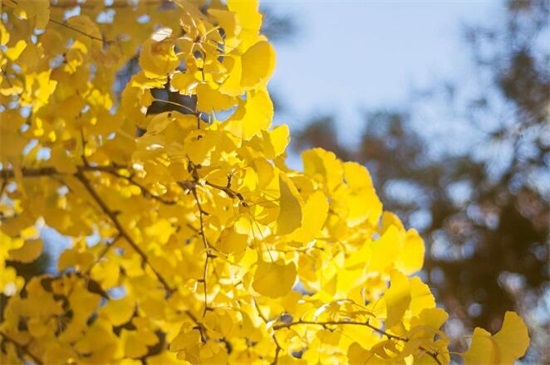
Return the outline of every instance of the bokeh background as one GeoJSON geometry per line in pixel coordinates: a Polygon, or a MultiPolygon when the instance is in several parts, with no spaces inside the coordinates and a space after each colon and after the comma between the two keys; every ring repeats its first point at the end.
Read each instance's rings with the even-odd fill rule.
{"type": "Polygon", "coordinates": [[[343,159],[359,161],[368,167],[385,208],[396,212],[408,226],[419,230],[427,245],[425,269],[420,274],[435,291],[438,303],[452,315],[446,331],[458,340],[454,350],[462,351],[468,342],[467,334],[477,325],[497,332],[505,311],[514,310],[520,313],[529,325],[532,344],[522,363],[550,364],[549,206],[550,202],[550,61],[549,0],[503,0],[499,1],[314,1],[264,2],[265,31],[277,48],[278,64],[271,86],[276,108],[276,122],[290,124],[292,140],[291,165],[300,169],[299,151],[315,146],[327,148],[343,159]]]}

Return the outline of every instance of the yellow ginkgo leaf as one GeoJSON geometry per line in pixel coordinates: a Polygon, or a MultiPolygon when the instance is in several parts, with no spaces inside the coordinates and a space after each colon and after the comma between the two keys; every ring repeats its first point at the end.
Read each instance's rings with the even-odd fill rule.
{"type": "Polygon", "coordinates": [[[391,276],[391,283],[390,287],[385,294],[383,298],[384,298],[387,308],[387,318],[385,324],[386,328],[390,328],[399,323],[400,323],[406,310],[408,309],[411,302],[411,292],[409,280],[405,275],[397,271],[394,271],[391,276]]]}
{"type": "Polygon", "coordinates": [[[508,364],[512,365],[515,361],[525,354],[529,344],[529,337],[527,327],[521,318],[515,312],[506,312],[501,330],[493,336],[486,330],[479,328],[475,328],[469,350],[463,354],[465,365],[472,364],[508,364]]]}
{"type": "Polygon", "coordinates": [[[349,346],[347,354],[349,364],[365,364],[368,360],[369,355],[369,351],[356,342],[354,342],[349,346]]]}
{"type": "Polygon", "coordinates": [[[259,4],[259,0],[229,0],[227,3],[229,10],[237,15],[238,22],[242,28],[240,36],[241,43],[239,45],[239,50],[244,50],[254,43],[257,40],[262,21],[262,16],[258,10],[259,4]]]}
{"type": "Polygon", "coordinates": [[[14,250],[9,250],[9,259],[12,260],[27,263],[31,262],[35,260],[39,257],[42,252],[43,244],[41,239],[35,239],[33,240],[29,240],[24,243],[22,247],[14,250]]]}
{"type": "Polygon", "coordinates": [[[62,146],[58,145],[52,148],[51,153],[50,162],[55,166],[56,170],[63,173],[72,174],[77,171],[75,164],[72,160],[67,154],[66,150],[62,146]]]}
{"type": "Polygon", "coordinates": [[[226,56],[223,60],[223,64],[227,70],[226,78],[220,86],[219,91],[224,94],[232,96],[239,96],[243,94],[245,90],[243,88],[241,84],[242,68],[242,60],[240,56],[226,56]]]}
{"type": "Polygon", "coordinates": [[[91,252],[87,251],[79,251],[70,249],[63,251],[58,260],[57,266],[60,271],[64,270],[70,267],[77,267],[85,270],[92,264],[94,260],[94,256],[91,252]]]}
{"type": "Polygon", "coordinates": [[[280,199],[280,211],[277,220],[277,233],[281,235],[292,233],[302,225],[302,209],[303,205],[302,200],[296,188],[290,179],[286,175],[280,174],[279,177],[280,199]]]}
{"type": "MultiPolygon", "coordinates": [[[[10,34],[7,30],[3,23],[0,23],[0,45],[4,45],[3,46],[7,44],[10,38],[10,34]]],[[[2,57],[0,54],[0,61],[2,57]]]]}
{"type": "Polygon", "coordinates": [[[5,56],[9,59],[13,61],[16,61],[27,46],[27,42],[23,40],[19,40],[14,46],[7,48],[7,49],[4,53],[5,56]]]}
{"type": "Polygon", "coordinates": [[[265,296],[273,298],[281,297],[289,293],[295,283],[297,272],[295,264],[291,262],[287,264],[276,262],[267,262],[260,260],[254,276],[253,287],[257,292],[265,296]]]}
{"type": "Polygon", "coordinates": [[[424,261],[425,247],[422,239],[416,230],[412,229],[405,233],[401,250],[400,250],[396,261],[395,266],[404,273],[409,275],[422,269],[424,261]]]}
{"type": "Polygon", "coordinates": [[[528,330],[524,322],[520,316],[514,312],[505,312],[503,324],[501,330],[493,336],[494,340],[502,350],[501,360],[512,363],[517,359],[524,355],[529,345],[529,335],[528,330]]]}
{"type": "Polygon", "coordinates": [[[284,124],[274,128],[273,130],[269,132],[269,139],[270,143],[273,148],[273,158],[283,153],[286,149],[290,140],[290,133],[288,125],[284,124]]]}
{"type": "Polygon", "coordinates": [[[240,41],[238,37],[242,29],[240,24],[235,13],[229,11],[218,9],[209,9],[208,13],[214,16],[218,21],[220,25],[224,32],[224,43],[228,50],[230,51],[234,49],[239,45],[240,41]]]}
{"type": "Polygon", "coordinates": [[[394,226],[400,231],[404,231],[405,229],[400,219],[397,215],[393,213],[388,211],[384,211],[381,218],[381,230],[380,228],[381,233],[385,232],[389,227],[394,226]]]}
{"type": "Polygon", "coordinates": [[[74,29],[78,29],[80,31],[75,35],[80,38],[78,39],[82,42],[89,48],[93,41],[96,45],[100,46],[102,45],[101,41],[102,35],[97,23],[85,15],[77,15],[67,19],[67,24],[74,29]]]}
{"type": "Polygon", "coordinates": [[[153,333],[149,331],[129,331],[123,328],[120,335],[121,346],[122,345],[124,349],[125,356],[132,358],[138,358],[146,355],[148,351],[148,347],[157,343],[159,338],[153,333]]]}
{"type": "Polygon", "coordinates": [[[176,71],[172,76],[170,85],[177,90],[180,94],[189,95],[194,94],[199,81],[195,77],[191,72],[185,72],[176,71]]]}
{"type": "Polygon", "coordinates": [[[229,131],[236,137],[248,140],[269,127],[273,114],[273,104],[267,91],[265,90],[258,90],[254,91],[250,91],[246,93],[246,101],[241,101],[236,111],[224,124],[224,129],[229,131]]]}
{"type": "Polygon", "coordinates": [[[270,131],[262,130],[262,135],[254,140],[255,144],[254,147],[263,152],[267,158],[271,159],[276,157],[284,153],[288,144],[290,140],[289,135],[289,129],[287,125],[280,125],[270,131]]]}
{"type": "Polygon", "coordinates": [[[391,227],[377,240],[371,244],[372,252],[372,258],[369,267],[369,271],[376,271],[380,272],[384,271],[394,263],[399,251],[400,242],[399,233],[395,227],[391,227]]]}
{"type": "Polygon", "coordinates": [[[435,299],[428,286],[424,283],[418,277],[414,277],[410,279],[410,290],[412,299],[410,304],[410,308],[412,315],[419,315],[422,311],[426,309],[430,309],[435,307],[435,299]]]}
{"type": "Polygon", "coordinates": [[[201,83],[196,87],[197,103],[197,109],[203,112],[209,113],[214,112],[218,112],[230,109],[234,104],[234,98],[230,96],[223,94],[217,90],[213,89],[212,87],[205,83],[201,83]]]}
{"type": "Polygon", "coordinates": [[[248,89],[257,87],[259,85],[264,86],[271,75],[275,67],[275,51],[269,42],[265,41],[260,41],[248,49],[242,56],[242,71],[241,84],[243,87],[248,89]]]}
{"type": "Polygon", "coordinates": [[[247,247],[249,235],[245,234],[241,234],[235,231],[235,228],[227,231],[227,233],[220,241],[216,246],[220,251],[227,254],[231,254],[243,252],[247,247]]]}
{"type": "Polygon", "coordinates": [[[343,176],[343,169],[342,162],[338,160],[333,152],[327,151],[320,148],[316,148],[302,152],[302,159],[304,167],[304,173],[314,179],[324,183],[329,191],[332,191],[342,184],[343,176]]]}
{"type": "Polygon", "coordinates": [[[50,0],[21,0],[12,3],[17,4],[15,12],[18,16],[24,19],[35,19],[35,27],[39,29],[44,29],[49,22],[50,14],[50,0]]]}
{"type": "Polygon", "coordinates": [[[145,234],[150,237],[150,239],[163,245],[167,243],[171,235],[175,232],[175,228],[171,225],[169,221],[165,219],[159,219],[150,226],[144,229],[145,234]]]}
{"type": "Polygon", "coordinates": [[[195,346],[200,343],[201,339],[199,330],[189,323],[184,323],[176,337],[171,341],[170,346],[170,351],[179,351],[187,349],[191,347],[195,346]]]}
{"type": "Polygon", "coordinates": [[[134,313],[136,304],[135,299],[131,296],[127,295],[124,298],[116,300],[110,300],[105,307],[101,308],[100,315],[103,316],[111,323],[115,326],[119,326],[124,324],[128,322],[132,317],[134,313]]]}
{"type": "Polygon", "coordinates": [[[174,117],[173,119],[170,112],[165,112],[154,115],[147,127],[147,133],[152,135],[156,135],[164,131],[170,123],[174,121],[174,117]]]}
{"type": "Polygon", "coordinates": [[[317,191],[310,195],[303,209],[303,223],[294,233],[292,238],[298,242],[307,243],[316,237],[323,226],[327,218],[329,208],[328,199],[322,191],[317,191]]]}
{"type": "Polygon", "coordinates": [[[169,73],[175,70],[179,63],[180,62],[174,50],[174,41],[170,38],[159,41],[152,39],[146,40],[143,45],[139,60],[139,64],[144,72],[146,77],[153,78],[165,77],[169,73]]]}
{"type": "Polygon", "coordinates": [[[78,309],[77,313],[75,313],[75,316],[82,316],[83,318],[87,318],[96,310],[100,303],[103,298],[99,295],[91,292],[82,286],[73,288],[68,298],[71,308],[78,309]]]}
{"type": "Polygon", "coordinates": [[[447,312],[440,308],[430,308],[422,310],[419,315],[411,320],[411,325],[420,329],[413,334],[417,338],[426,335],[433,337],[436,333],[439,328],[445,323],[449,316],[447,312]]]}

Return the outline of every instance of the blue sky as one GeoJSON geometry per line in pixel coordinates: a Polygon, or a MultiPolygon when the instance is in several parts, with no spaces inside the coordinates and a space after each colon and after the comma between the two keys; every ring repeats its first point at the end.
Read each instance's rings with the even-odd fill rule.
{"type": "Polygon", "coordinates": [[[276,117],[276,123],[288,123],[294,131],[312,116],[330,113],[339,115],[338,122],[344,138],[352,143],[357,141],[357,131],[362,109],[387,106],[402,105],[407,102],[412,90],[429,86],[444,78],[457,77],[465,73],[468,67],[468,51],[462,38],[461,24],[478,24],[491,19],[502,2],[494,1],[339,1],[292,1],[288,2],[266,2],[266,5],[283,14],[289,14],[297,18],[301,28],[298,36],[294,42],[277,45],[277,67],[271,84],[283,101],[287,109],[276,117]]]}

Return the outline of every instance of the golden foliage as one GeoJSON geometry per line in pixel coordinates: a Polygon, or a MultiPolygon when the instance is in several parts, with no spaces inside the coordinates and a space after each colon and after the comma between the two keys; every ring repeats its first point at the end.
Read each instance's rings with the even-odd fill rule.
{"type": "MultiPolygon", "coordinates": [[[[153,364],[290,363],[420,363],[449,364],[448,337],[440,329],[448,315],[437,307],[429,288],[416,277],[409,277],[423,266],[424,246],[416,231],[405,229],[396,216],[383,211],[367,170],[358,164],[340,161],[331,153],[317,148],[303,153],[304,172],[294,171],[285,166],[285,152],[289,139],[288,126],[271,128],[273,106],[266,85],[275,66],[275,50],[260,32],[261,18],[256,1],[213,1],[205,12],[202,1],[141,1],[3,0],[1,9],[0,40],[1,167],[0,290],[9,299],[2,312],[0,357],[3,363],[153,364]],[[59,257],[56,274],[33,277],[26,283],[8,262],[33,262],[43,250],[38,228],[46,225],[72,241],[59,257]],[[185,112],[146,113],[155,100],[153,90],[162,88],[196,99],[196,109],[180,106],[185,112]],[[130,77],[119,98],[113,88],[121,70],[139,50],[139,71],[130,77]]],[[[477,328],[465,360],[510,363],[525,353],[529,337],[519,316],[507,313],[502,331],[493,336],[477,328]]]]}

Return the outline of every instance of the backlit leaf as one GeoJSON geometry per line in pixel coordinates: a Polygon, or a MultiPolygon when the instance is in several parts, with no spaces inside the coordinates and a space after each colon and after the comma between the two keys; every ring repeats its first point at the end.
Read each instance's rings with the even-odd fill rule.
{"type": "Polygon", "coordinates": [[[390,328],[399,323],[400,323],[405,312],[408,309],[411,302],[411,293],[409,279],[404,275],[399,272],[394,271],[391,276],[391,282],[390,287],[385,294],[384,297],[387,309],[387,318],[385,323],[387,328],[390,328]]]}
{"type": "Polygon", "coordinates": [[[279,177],[280,200],[279,211],[279,215],[277,219],[277,232],[282,235],[292,233],[301,226],[303,217],[302,214],[303,205],[302,200],[296,188],[289,178],[281,174],[279,177]]]}
{"type": "Polygon", "coordinates": [[[244,88],[253,88],[261,83],[263,87],[271,75],[275,67],[275,53],[273,48],[269,42],[265,41],[260,41],[246,51],[242,56],[242,74],[241,83],[244,88]]]}
{"type": "Polygon", "coordinates": [[[271,298],[281,297],[289,293],[295,283],[297,271],[294,263],[286,264],[278,262],[267,262],[260,260],[254,276],[253,286],[254,290],[261,294],[271,298]]]}
{"type": "Polygon", "coordinates": [[[480,328],[475,328],[469,350],[462,355],[466,364],[478,364],[482,363],[491,364],[514,364],[517,359],[524,355],[529,344],[529,337],[527,329],[522,319],[516,314],[512,312],[506,312],[501,330],[491,337],[490,333],[480,328]]]}

